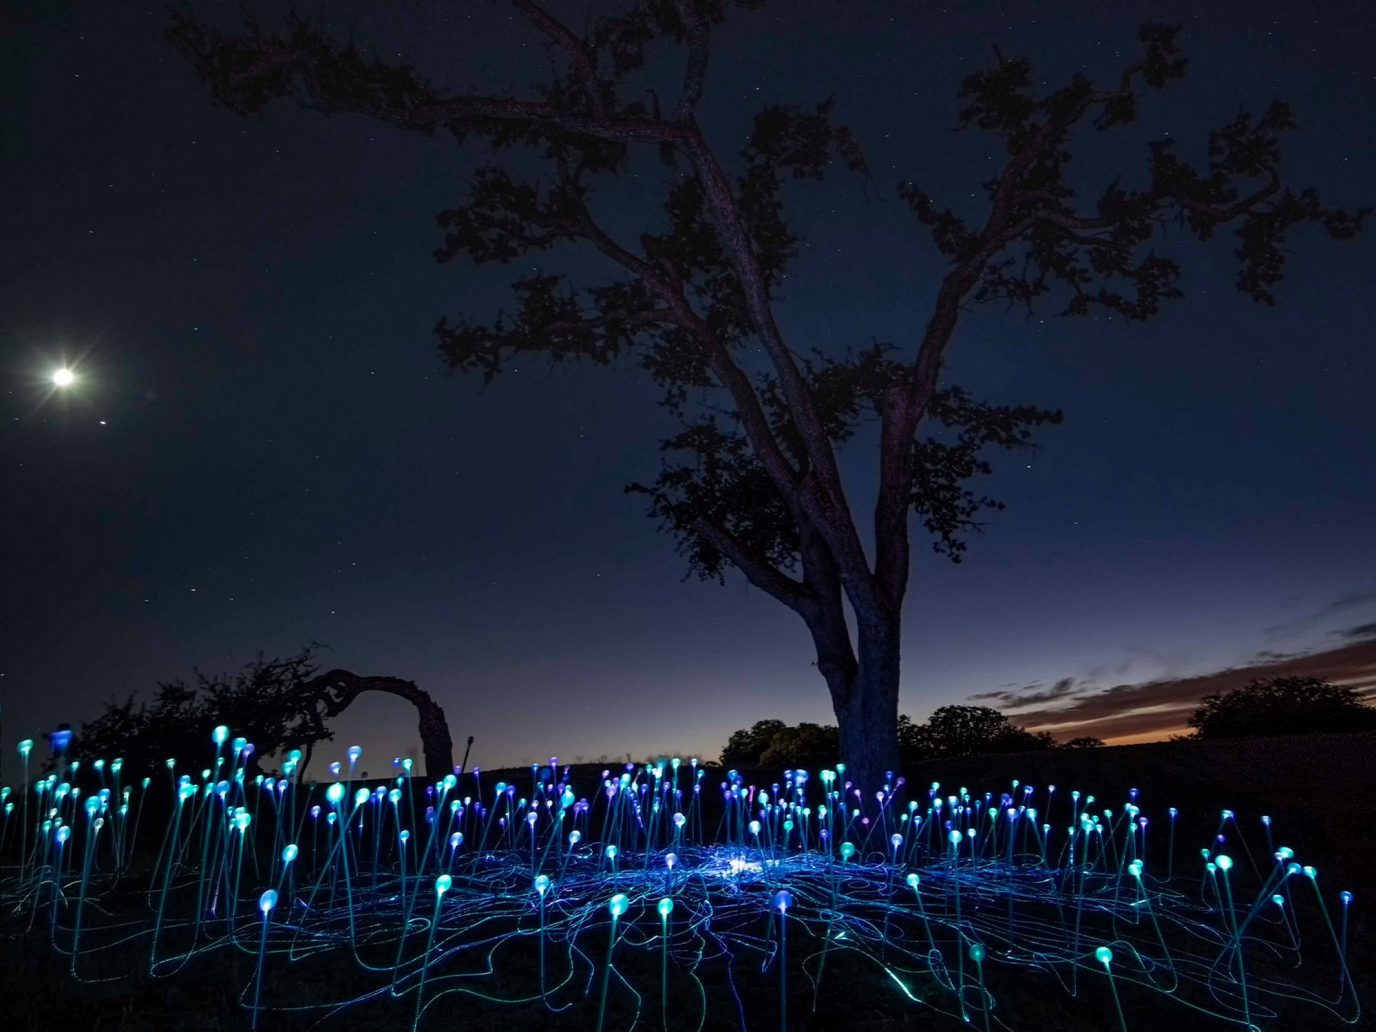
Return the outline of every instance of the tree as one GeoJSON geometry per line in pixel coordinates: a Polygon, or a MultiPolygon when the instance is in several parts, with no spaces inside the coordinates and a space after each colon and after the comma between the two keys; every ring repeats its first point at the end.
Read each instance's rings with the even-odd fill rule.
{"type": "Polygon", "coordinates": [[[213,754],[212,731],[217,725],[227,725],[235,737],[243,737],[255,747],[248,766],[255,766],[258,758],[290,748],[310,749],[315,743],[332,738],[313,692],[303,690],[311,683],[317,669],[311,648],[283,659],[257,660],[232,677],[196,674],[193,684],[180,680],[159,683],[150,704],[138,703],[132,693],[124,702],[109,701],[101,714],[81,726],[69,751],[73,758],[86,760],[123,758],[129,771],[149,771],[169,758],[198,766],[213,754]]]}
{"type": "Polygon", "coordinates": [[[989,706],[943,706],[934,711],[923,730],[925,742],[931,755],[943,757],[1038,750],[1052,747],[1055,741],[1047,732],[1033,733],[1011,723],[1005,714],[989,706]]]}
{"type": "Polygon", "coordinates": [[[523,96],[445,89],[403,61],[376,60],[296,16],[276,33],[251,20],[242,34],[227,35],[191,14],[176,15],[167,36],[227,109],[252,116],[282,97],[327,114],[355,113],[412,132],[486,142],[499,157],[478,170],[464,199],[438,217],[445,236],[437,259],[522,264],[557,246],[601,256],[581,266],[579,282],[539,272],[513,277],[514,311],[489,322],[438,323],[439,348],[450,367],[497,377],[512,356],[533,353],[605,364],[630,354],[652,375],[681,430],[662,442],[665,466],[652,484],[633,484],[698,576],[721,580],[728,566],[800,617],[808,628],[840,728],[841,751],[859,785],[897,765],[901,624],[910,571],[912,522],[922,525],[935,551],[958,561],[981,512],[1001,505],[970,483],[991,470],[987,449],[1025,447],[1035,428],[1060,421],[1060,414],[1036,406],[988,404],[940,377],[959,322],[974,301],[1026,308],[1053,301],[1070,317],[1105,311],[1144,321],[1180,294],[1180,264],[1152,248],[1168,225],[1205,240],[1227,226],[1236,232],[1240,291],[1268,305],[1283,274],[1288,232],[1314,222],[1338,239],[1354,236],[1364,216],[1326,208],[1315,191],[1284,187],[1279,174],[1281,136],[1296,124],[1285,103],[1237,116],[1209,136],[1206,162],[1192,165],[1168,138],[1151,142],[1133,187],[1128,166],[1086,203],[1066,173],[1083,136],[1120,130],[1136,121],[1144,90],[1159,90],[1185,75],[1174,28],[1154,24],[1140,29],[1141,54],[1104,85],[1078,72],[1058,89],[1042,90],[1027,59],[1002,59],[962,83],[958,124],[994,133],[1005,151],[1002,166],[982,179],[983,211],[945,209],[916,182],[899,183],[897,193],[949,264],[945,276],[929,285],[930,319],[903,344],[882,343],[842,355],[803,352],[780,328],[775,302],[800,242],[784,215],[785,183],[822,179],[837,163],[869,179],[859,143],[824,102],[810,110],[765,106],[735,162],[723,158],[694,114],[706,87],[712,35],[734,7],[759,6],[760,0],[639,0],[576,31],[534,0],[511,4],[547,42],[553,58],[546,82],[523,96]],[[644,152],[663,161],[662,218],[631,240],[615,235],[601,216],[627,198],[625,175],[644,152]],[[879,423],[871,554],[841,476],[840,453],[866,419],[879,423]],[[530,162],[513,150],[531,151],[547,170],[539,179],[521,173],[530,162]],[[667,78],[677,80],[676,97],[658,99],[667,78]],[[599,282],[591,269],[615,269],[599,282]]]}
{"type": "Polygon", "coordinates": [[[807,722],[803,722],[793,727],[786,727],[776,734],[760,758],[760,766],[778,770],[799,768],[812,771],[834,767],[838,761],[838,732],[835,726],[825,726],[807,722]]]}
{"type": "MultiPolygon", "coordinates": [[[[304,775],[316,743],[334,739],[326,721],[339,715],[364,691],[380,691],[400,697],[416,707],[427,774],[438,778],[452,771],[452,740],[443,710],[429,695],[412,682],[385,676],[361,676],[338,668],[319,675],[312,647],[284,659],[257,660],[233,677],[209,677],[197,671],[194,684],[179,680],[159,684],[150,707],[131,694],[124,702],[110,701],[101,715],[83,725],[68,752],[77,759],[124,758],[129,768],[147,770],[170,758],[193,763],[210,754],[212,729],[222,724],[254,746],[246,768],[255,769],[260,758],[298,747],[305,753],[297,773],[304,775]]],[[[418,748],[412,745],[406,753],[413,758],[418,748]]]]}
{"type": "Polygon", "coordinates": [[[1227,692],[1206,695],[1188,722],[1198,739],[1213,739],[1244,736],[1349,732],[1376,729],[1376,709],[1365,705],[1355,689],[1334,685],[1317,678],[1291,676],[1251,681],[1244,687],[1227,692]]]}
{"type": "Polygon", "coordinates": [[[764,753],[771,745],[776,735],[785,730],[787,726],[784,721],[776,719],[767,719],[755,722],[749,729],[741,729],[732,733],[721,755],[722,765],[729,768],[758,766],[764,753]]]}

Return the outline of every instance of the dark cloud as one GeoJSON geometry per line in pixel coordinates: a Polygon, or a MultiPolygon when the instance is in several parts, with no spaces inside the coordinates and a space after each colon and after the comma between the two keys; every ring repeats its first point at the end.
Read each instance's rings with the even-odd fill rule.
{"type": "Polygon", "coordinates": [[[1002,708],[1009,709],[1022,709],[1029,706],[1046,704],[1071,695],[1075,684],[1075,678],[1067,677],[1057,681],[1049,688],[1042,689],[1042,682],[1036,682],[1011,690],[1003,689],[976,694],[969,697],[971,701],[992,701],[1002,708]]]}
{"type": "Polygon", "coordinates": [[[1343,593],[1321,609],[1301,617],[1265,628],[1263,634],[1270,639],[1290,637],[1308,631],[1314,630],[1332,617],[1376,604],[1376,589],[1343,593]]]}
{"type": "MultiPolygon", "coordinates": [[[[1376,637],[1325,651],[1288,656],[1191,677],[1119,685],[1099,691],[1081,692],[1067,704],[1021,713],[1018,721],[1031,730],[1052,730],[1062,739],[1088,733],[1107,740],[1153,736],[1160,738],[1186,730],[1186,721],[1204,695],[1237,689],[1252,680],[1283,676],[1309,676],[1353,687],[1369,695],[1376,694],[1376,637]]],[[[1046,691],[1047,695],[1066,685],[1056,700],[1070,693],[1068,677],[1046,691]]],[[[1005,708],[1014,708],[1015,703],[1005,702],[1005,708]]],[[[985,693],[988,698],[1000,693],[985,693]]]]}
{"type": "Polygon", "coordinates": [[[1345,639],[1361,639],[1376,638],[1376,622],[1369,622],[1353,627],[1341,632],[1339,636],[1345,639]]]}

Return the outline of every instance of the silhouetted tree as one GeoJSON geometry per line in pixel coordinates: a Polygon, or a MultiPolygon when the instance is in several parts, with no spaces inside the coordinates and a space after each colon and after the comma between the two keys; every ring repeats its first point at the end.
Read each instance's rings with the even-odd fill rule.
{"type": "Polygon", "coordinates": [[[468,195],[438,217],[444,236],[437,258],[518,264],[512,310],[490,322],[438,323],[440,347],[449,366],[493,377],[526,352],[606,364],[632,354],[657,383],[682,429],[663,442],[666,464],[653,484],[636,484],[697,575],[720,579],[729,565],[800,617],[810,632],[840,727],[841,752],[861,785],[897,764],[901,621],[910,568],[910,523],[920,523],[936,551],[958,560],[980,512],[1000,505],[969,482],[990,470],[986,448],[1017,448],[1060,414],[1029,405],[993,405],[940,378],[959,321],[975,301],[1027,308],[1049,300],[1071,317],[1104,311],[1143,321],[1179,295],[1180,265],[1155,248],[1167,225],[1204,240],[1228,226],[1236,233],[1240,291],[1268,305],[1283,271],[1289,230],[1313,221],[1337,239],[1354,235],[1362,217],[1326,208],[1313,190],[1289,190],[1280,179],[1280,138],[1295,122],[1285,103],[1237,116],[1209,136],[1206,161],[1192,165],[1174,147],[1184,132],[1151,142],[1141,162],[1123,161],[1098,196],[1083,200],[1066,171],[1082,138],[1133,124],[1145,89],[1159,90],[1186,72],[1171,26],[1144,26],[1139,55],[1104,84],[1078,72],[1058,88],[1042,88],[1027,59],[1003,59],[963,80],[957,122],[995,134],[1005,154],[1000,167],[971,171],[985,201],[946,210],[915,181],[899,184],[897,193],[949,263],[945,276],[928,284],[929,318],[907,341],[843,354],[809,354],[778,325],[777,295],[801,242],[783,213],[785,183],[820,179],[836,164],[864,173],[860,144],[823,103],[810,110],[770,105],[757,113],[744,145],[717,149],[694,114],[706,86],[711,36],[733,7],[759,5],[759,0],[643,0],[593,19],[582,33],[534,0],[511,4],[547,42],[554,58],[527,70],[548,79],[522,96],[445,89],[402,60],[380,60],[295,16],[276,34],[251,21],[241,35],[226,35],[192,14],[177,15],[167,35],[227,109],[250,116],[283,97],[328,114],[359,114],[408,131],[534,153],[547,171],[531,178],[525,156],[486,164],[471,179],[468,195]],[[870,417],[879,423],[871,553],[844,487],[838,452],[870,417]],[[634,154],[647,152],[663,161],[662,217],[635,235],[612,232],[604,215],[632,210],[648,185],[644,175],[626,186],[634,154]],[[564,244],[601,256],[580,265],[578,282],[530,269],[536,255],[564,244]],[[672,77],[677,95],[659,100],[672,77]]]}
{"type": "Polygon", "coordinates": [[[132,693],[124,702],[109,701],[103,713],[81,726],[68,753],[81,760],[123,758],[129,771],[148,770],[173,757],[184,765],[197,765],[213,756],[212,731],[218,725],[227,725],[235,737],[244,737],[255,747],[250,766],[260,757],[288,748],[310,749],[316,742],[333,738],[313,693],[303,690],[317,672],[312,649],[306,649],[285,659],[257,660],[232,677],[204,675],[198,671],[192,684],[179,680],[159,684],[150,703],[140,703],[132,693]]]}
{"type": "Polygon", "coordinates": [[[1082,736],[1073,738],[1059,744],[1059,748],[1066,749],[1078,749],[1097,748],[1105,746],[1105,742],[1101,739],[1091,736],[1082,736]]]}
{"type": "Polygon", "coordinates": [[[775,719],[759,720],[749,728],[738,730],[732,733],[721,755],[722,765],[729,768],[758,766],[764,753],[772,743],[775,736],[787,728],[784,721],[775,719]]]}
{"type": "Polygon", "coordinates": [[[1207,695],[1188,722],[1197,738],[1209,739],[1257,735],[1327,733],[1376,730],[1376,709],[1366,705],[1353,688],[1334,685],[1317,678],[1292,676],[1252,681],[1243,687],[1232,691],[1207,695]]]}
{"type": "Polygon", "coordinates": [[[931,755],[943,757],[1036,750],[1054,747],[1054,739],[1047,732],[1032,733],[1013,723],[1001,712],[988,706],[943,706],[934,711],[923,729],[924,741],[931,755]]]}
{"type": "Polygon", "coordinates": [[[784,728],[777,733],[760,757],[760,766],[775,769],[799,768],[814,771],[835,766],[838,761],[838,728],[833,725],[824,726],[813,723],[804,722],[794,726],[784,728]]]}

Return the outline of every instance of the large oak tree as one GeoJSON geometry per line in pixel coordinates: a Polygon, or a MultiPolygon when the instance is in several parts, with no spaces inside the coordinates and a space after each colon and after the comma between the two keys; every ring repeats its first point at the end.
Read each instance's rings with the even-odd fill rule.
{"type": "Polygon", "coordinates": [[[539,274],[514,278],[514,311],[491,322],[439,323],[440,348],[450,366],[492,378],[521,352],[604,363],[631,353],[650,373],[681,428],[663,443],[664,467],[652,483],[631,485],[674,533],[693,572],[718,579],[729,566],[805,621],[840,725],[841,752],[858,784],[873,784],[896,765],[901,623],[914,533],[920,526],[937,550],[957,560],[982,508],[999,505],[970,483],[988,470],[987,449],[1018,447],[1060,414],[1036,407],[991,405],[940,378],[958,324],[971,302],[1055,306],[1071,317],[1104,310],[1145,321],[1179,293],[1180,265],[1154,247],[1168,226],[1200,239],[1232,232],[1242,293],[1267,305],[1284,271],[1286,234],[1312,221],[1338,239],[1357,233],[1363,216],[1326,208],[1315,191],[1290,189],[1282,180],[1280,140],[1295,123],[1285,103],[1238,116],[1208,136],[1207,159],[1192,165],[1168,139],[1156,140],[1095,196],[1081,197],[1066,172],[1077,142],[1134,123],[1144,95],[1185,75],[1175,28],[1153,25],[1140,29],[1140,55],[1106,83],[1077,73],[1057,89],[1038,88],[1028,61],[999,56],[960,84],[958,122],[997,136],[1004,158],[993,176],[971,172],[985,199],[979,219],[963,217],[923,190],[921,168],[896,188],[903,216],[924,224],[947,266],[943,277],[911,285],[930,296],[930,319],[906,340],[843,355],[807,354],[780,329],[777,292],[801,243],[785,214],[783,188],[792,179],[819,179],[837,167],[867,176],[861,145],[824,103],[810,110],[771,105],[757,111],[748,143],[739,152],[711,139],[695,114],[708,85],[712,37],[735,7],[759,6],[757,0],[641,0],[575,30],[553,3],[511,0],[527,31],[542,34],[553,57],[527,70],[544,81],[521,95],[445,88],[472,75],[467,67],[420,70],[402,61],[378,60],[301,18],[270,31],[255,21],[229,35],[191,13],[175,17],[168,36],[227,109],[248,116],[285,97],[326,114],[353,114],[467,147],[484,140],[493,155],[455,207],[440,214],[440,260],[515,263],[536,252],[567,246],[599,253],[616,273],[600,282],[539,274]],[[661,213],[633,237],[611,231],[603,214],[626,193],[626,171],[642,150],[664,164],[661,213]],[[865,419],[878,420],[877,499],[868,518],[857,512],[843,487],[838,453],[865,419]],[[672,79],[674,96],[650,87],[672,79]]]}

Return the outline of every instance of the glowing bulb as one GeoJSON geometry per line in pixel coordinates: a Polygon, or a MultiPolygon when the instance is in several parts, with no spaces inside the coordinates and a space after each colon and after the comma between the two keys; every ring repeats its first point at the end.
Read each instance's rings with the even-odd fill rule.
{"type": "Polygon", "coordinates": [[[912,872],[907,875],[906,880],[909,887],[916,890],[920,882],[920,877],[916,872],[912,872]]]}
{"type": "Polygon", "coordinates": [[[326,798],[329,803],[336,805],[341,802],[344,796],[344,786],[337,782],[330,785],[326,791],[326,798]]]}
{"type": "Polygon", "coordinates": [[[666,896],[661,898],[657,905],[658,912],[662,918],[667,919],[674,909],[674,902],[672,898],[666,896]]]}
{"type": "Polygon", "coordinates": [[[1218,868],[1226,872],[1231,869],[1233,863],[1230,857],[1221,853],[1215,860],[1218,868]]]}
{"type": "Polygon", "coordinates": [[[229,739],[229,728],[224,725],[219,725],[214,728],[212,734],[212,741],[217,747],[222,745],[229,739]]]}
{"type": "Polygon", "coordinates": [[[1105,946],[1102,946],[1096,949],[1095,954],[1096,959],[1107,967],[1110,965],[1113,955],[1111,949],[1105,946]]]}
{"type": "Polygon", "coordinates": [[[972,961],[977,964],[981,964],[985,956],[985,950],[984,946],[978,943],[973,943],[969,949],[969,955],[972,961]]]}
{"type": "Polygon", "coordinates": [[[278,901],[278,894],[276,890],[272,889],[268,889],[260,896],[259,903],[259,908],[265,916],[274,908],[278,901]]]}
{"type": "Polygon", "coordinates": [[[452,877],[447,874],[443,874],[436,879],[435,888],[437,898],[442,896],[452,887],[452,877]]]}
{"type": "Polygon", "coordinates": [[[349,760],[351,765],[356,763],[361,756],[363,751],[361,746],[355,745],[351,745],[346,751],[349,760]]]}
{"type": "Polygon", "coordinates": [[[550,886],[550,880],[547,875],[541,874],[534,879],[534,888],[539,895],[543,898],[550,886]]]}
{"type": "Polygon", "coordinates": [[[22,759],[27,759],[31,752],[34,743],[32,739],[23,739],[18,744],[18,751],[22,759]]]}
{"type": "Polygon", "coordinates": [[[608,908],[611,915],[615,920],[627,911],[628,905],[628,897],[623,893],[617,893],[609,899],[608,908]]]}
{"type": "Polygon", "coordinates": [[[65,388],[72,385],[75,381],[75,374],[71,369],[63,367],[56,370],[51,374],[52,381],[58,388],[65,388]]]}
{"type": "Polygon", "coordinates": [[[677,861],[677,855],[672,852],[665,855],[666,866],[671,871],[677,861]]]}
{"type": "Polygon", "coordinates": [[[844,860],[848,860],[854,855],[856,848],[853,843],[847,841],[842,844],[840,848],[841,855],[844,860]]]}
{"type": "Polygon", "coordinates": [[[774,906],[782,913],[786,911],[789,907],[793,905],[794,899],[793,894],[786,889],[780,889],[775,895],[773,901],[774,906]]]}

